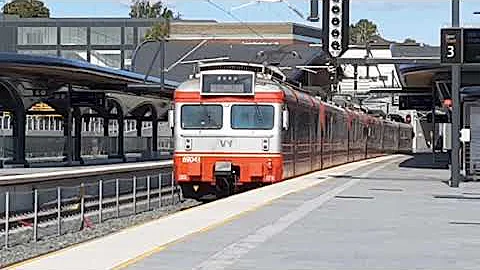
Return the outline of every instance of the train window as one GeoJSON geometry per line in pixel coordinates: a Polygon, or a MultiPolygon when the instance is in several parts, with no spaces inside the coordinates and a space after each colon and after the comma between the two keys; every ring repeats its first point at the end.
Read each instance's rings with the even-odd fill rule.
{"type": "Polygon", "coordinates": [[[221,129],[223,125],[223,120],[222,122],[223,114],[223,107],[220,105],[183,105],[181,109],[181,121],[183,129],[221,129]]]}
{"type": "Polygon", "coordinates": [[[271,105],[233,105],[231,111],[231,125],[233,129],[250,129],[269,130],[273,128],[274,124],[274,107],[271,105]]]}

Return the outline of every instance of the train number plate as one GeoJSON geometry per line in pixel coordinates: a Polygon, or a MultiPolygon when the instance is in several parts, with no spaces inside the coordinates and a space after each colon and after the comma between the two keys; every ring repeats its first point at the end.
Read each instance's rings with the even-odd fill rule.
{"type": "Polygon", "coordinates": [[[201,161],[200,157],[189,156],[185,156],[183,157],[182,158],[182,163],[200,163],[201,161]]]}

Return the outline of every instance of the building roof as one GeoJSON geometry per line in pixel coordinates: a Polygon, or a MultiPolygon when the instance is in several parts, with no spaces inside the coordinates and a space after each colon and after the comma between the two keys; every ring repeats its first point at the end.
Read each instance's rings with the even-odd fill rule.
{"type": "MultiPolygon", "coordinates": [[[[53,81],[61,83],[71,83],[77,86],[81,86],[100,89],[104,90],[107,86],[112,90],[123,89],[129,84],[143,83],[145,76],[137,73],[94,65],[84,61],[71,60],[57,57],[19,54],[13,53],[0,53],[0,73],[4,76],[20,77],[46,81],[53,81]]],[[[160,83],[160,79],[153,77],[149,77],[146,81],[147,84],[156,84],[160,83]]],[[[166,80],[167,87],[172,88],[176,87],[178,83],[168,80],[166,80]]]]}
{"type": "MultiPolygon", "coordinates": [[[[228,61],[234,61],[256,63],[277,63],[279,67],[294,67],[300,65],[311,64],[320,61],[325,57],[320,48],[312,47],[305,43],[287,44],[283,45],[277,44],[260,44],[256,45],[250,44],[240,44],[236,43],[208,41],[183,41],[175,40],[167,42],[166,49],[165,67],[167,70],[166,75],[166,79],[180,82],[185,80],[194,73],[193,69],[196,63],[182,63],[182,62],[206,59],[221,58],[228,61]]],[[[145,42],[135,53],[132,60],[132,71],[146,74],[153,59],[156,52],[160,47],[160,42],[145,42]]],[[[160,76],[160,66],[161,52],[151,68],[151,74],[155,76],[160,76]]],[[[284,69],[283,71],[289,79],[294,80],[300,75],[301,70],[295,69],[284,69]]]]}

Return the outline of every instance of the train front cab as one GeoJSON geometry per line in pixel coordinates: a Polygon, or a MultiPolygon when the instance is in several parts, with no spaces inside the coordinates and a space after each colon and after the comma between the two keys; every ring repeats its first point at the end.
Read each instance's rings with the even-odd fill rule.
{"type": "MultiPolygon", "coordinates": [[[[282,180],[283,159],[280,148],[280,130],[288,127],[288,112],[282,108],[283,94],[279,89],[269,85],[261,87],[256,86],[255,94],[241,97],[227,94],[211,95],[201,95],[197,85],[192,82],[188,88],[186,83],[175,92],[175,110],[170,112],[171,126],[174,126],[175,147],[174,160],[174,177],[181,186],[185,197],[199,199],[211,197],[215,198],[227,196],[245,188],[255,187],[276,182],[282,180]],[[194,110],[188,116],[186,113],[186,108],[194,110]],[[213,128],[207,127],[213,117],[213,128]],[[262,119],[261,126],[257,125],[258,119],[262,119]]],[[[229,71],[228,77],[234,76],[239,71],[229,71]]]]}

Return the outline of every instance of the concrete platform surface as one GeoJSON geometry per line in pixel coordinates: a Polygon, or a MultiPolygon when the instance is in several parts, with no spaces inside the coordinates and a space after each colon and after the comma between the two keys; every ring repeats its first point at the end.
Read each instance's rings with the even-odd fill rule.
{"type": "Polygon", "coordinates": [[[239,269],[477,269],[480,264],[479,247],[480,219],[476,213],[480,196],[480,185],[473,183],[463,183],[460,189],[452,189],[442,182],[449,178],[449,171],[441,169],[415,168],[409,156],[392,156],[350,164],[323,171],[187,210],[153,222],[15,266],[14,269],[239,269]]]}
{"type": "Polygon", "coordinates": [[[167,160],[165,161],[152,161],[148,162],[126,163],[103,165],[68,167],[58,167],[36,168],[18,168],[0,169],[0,185],[5,184],[10,184],[32,181],[52,180],[59,179],[72,178],[96,175],[115,173],[121,173],[135,171],[148,170],[169,167],[173,164],[172,160],[167,160]]]}

